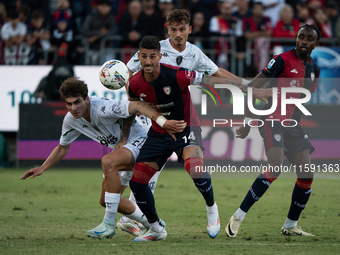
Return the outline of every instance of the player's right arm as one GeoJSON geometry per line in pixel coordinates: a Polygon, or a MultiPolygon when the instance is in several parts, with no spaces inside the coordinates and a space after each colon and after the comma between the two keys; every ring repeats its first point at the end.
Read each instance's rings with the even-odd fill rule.
{"type": "Polygon", "coordinates": [[[44,163],[39,167],[33,168],[25,172],[23,176],[20,178],[23,180],[29,177],[33,178],[37,176],[40,176],[43,172],[52,167],[56,164],[66,156],[69,150],[70,145],[64,146],[63,146],[59,144],[51,153],[44,163]]]}

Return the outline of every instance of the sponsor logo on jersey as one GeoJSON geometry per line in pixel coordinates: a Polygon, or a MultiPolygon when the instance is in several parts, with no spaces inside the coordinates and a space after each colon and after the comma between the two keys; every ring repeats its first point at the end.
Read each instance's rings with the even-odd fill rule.
{"type": "Polygon", "coordinates": [[[311,80],[314,81],[315,77],[315,75],[312,71],[311,73],[311,80]]]}
{"type": "Polygon", "coordinates": [[[300,87],[300,83],[299,80],[293,80],[290,82],[290,86],[293,87],[300,87]]]}
{"type": "Polygon", "coordinates": [[[276,134],[275,133],[274,138],[277,142],[280,142],[281,140],[281,135],[280,134],[276,134]]]}
{"type": "Polygon", "coordinates": [[[294,73],[298,74],[297,73],[299,72],[295,69],[293,69],[289,72],[294,73]]]}
{"type": "Polygon", "coordinates": [[[165,94],[170,95],[171,91],[171,87],[169,86],[165,86],[167,87],[163,87],[163,92],[164,90],[165,94]]]}
{"type": "Polygon", "coordinates": [[[117,141],[119,139],[111,134],[108,136],[98,136],[97,138],[102,145],[107,146],[110,144],[115,144],[117,141]]]}
{"type": "Polygon", "coordinates": [[[169,55],[168,56],[167,52],[164,52],[162,55],[162,57],[168,57],[169,55]]]}
{"type": "Polygon", "coordinates": [[[267,68],[267,69],[271,69],[274,64],[274,63],[277,61],[273,59],[268,63],[267,68]]]}

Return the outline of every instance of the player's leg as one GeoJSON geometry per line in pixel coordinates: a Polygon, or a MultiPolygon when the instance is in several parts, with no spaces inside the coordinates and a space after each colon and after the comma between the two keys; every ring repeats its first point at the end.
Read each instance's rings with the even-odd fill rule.
{"type": "Polygon", "coordinates": [[[300,133],[300,139],[295,139],[287,142],[287,148],[288,152],[286,155],[291,164],[295,166],[296,171],[297,175],[297,179],[295,185],[292,195],[292,199],[290,208],[284,225],[281,230],[281,233],[285,235],[312,236],[312,234],[302,231],[300,227],[297,227],[297,223],[302,211],[305,207],[308,201],[312,191],[311,186],[313,181],[314,173],[310,169],[309,165],[311,164],[310,153],[314,151],[314,147],[310,143],[307,137],[303,132],[301,127],[297,126],[295,130],[298,133],[300,133]]]}
{"type": "Polygon", "coordinates": [[[154,198],[150,188],[148,184],[153,175],[157,172],[159,168],[157,162],[137,162],[134,169],[134,173],[130,181],[130,187],[136,199],[137,204],[148,219],[150,225],[150,229],[144,234],[132,240],[137,242],[144,241],[153,241],[162,240],[166,238],[167,234],[165,230],[165,224],[160,220],[156,211],[154,198]]]}
{"type": "Polygon", "coordinates": [[[226,233],[229,237],[236,237],[240,226],[247,213],[252,206],[256,202],[260,199],[270,186],[273,181],[276,180],[280,173],[279,169],[283,162],[284,151],[283,138],[282,132],[280,127],[276,126],[272,127],[266,123],[263,128],[260,128],[260,133],[264,140],[266,151],[267,159],[268,171],[262,173],[256,178],[245,197],[240,206],[237,210],[231,217],[225,229],[226,233]]]}
{"type": "MultiPolygon", "coordinates": [[[[104,196],[105,206],[105,215],[102,223],[94,229],[87,231],[87,235],[91,237],[101,239],[105,237],[111,239],[115,232],[115,220],[118,209],[118,206],[120,202],[121,188],[121,182],[120,177],[118,172],[121,171],[131,170],[133,167],[135,161],[132,152],[126,148],[122,147],[118,149],[109,153],[102,158],[102,168],[104,173],[105,179],[105,192],[104,196]]],[[[123,206],[126,210],[132,209],[130,207],[127,208],[123,206]]],[[[122,203],[127,203],[124,199],[122,203]]]]}

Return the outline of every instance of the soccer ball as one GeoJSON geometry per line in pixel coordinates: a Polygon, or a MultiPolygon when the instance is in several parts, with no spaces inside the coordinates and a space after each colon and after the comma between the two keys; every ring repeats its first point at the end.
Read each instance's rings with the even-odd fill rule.
{"type": "Polygon", "coordinates": [[[129,77],[129,72],[127,67],[124,63],[119,60],[109,60],[102,65],[99,74],[99,78],[101,83],[107,88],[113,90],[117,90],[123,87],[127,84],[129,77]]]}

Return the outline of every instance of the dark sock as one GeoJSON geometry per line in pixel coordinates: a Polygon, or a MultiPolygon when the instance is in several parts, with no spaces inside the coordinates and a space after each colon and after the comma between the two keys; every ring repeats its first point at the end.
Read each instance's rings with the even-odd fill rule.
{"type": "Polygon", "coordinates": [[[194,179],[193,180],[197,188],[200,192],[204,198],[207,206],[212,206],[214,203],[214,197],[212,184],[211,179],[208,173],[203,173],[200,178],[194,179]]]}
{"type": "Polygon", "coordinates": [[[312,190],[311,187],[311,183],[313,182],[305,182],[298,180],[297,179],[292,195],[292,200],[288,215],[287,217],[292,220],[293,220],[297,221],[299,218],[302,211],[305,207],[309,199],[312,190]],[[307,184],[305,185],[302,184],[307,184]]]}
{"type": "Polygon", "coordinates": [[[137,205],[138,205],[141,210],[147,218],[150,224],[151,223],[155,222],[159,219],[156,211],[154,198],[150,188],[147,184],[143,184],[135,182],[131,180],[130,181],[130,187],[135,197],[137,205]]]}
{"type": "Polygon", "coordinates": [[[248,192],[240,206],[240,207],[244,212],[248,212],[248,211],[255,202],[258,201],[267,190],[271,184],[271,181],[267,180],[263,174],[260,174],[256,179],[250,188],[248,192]]]}

